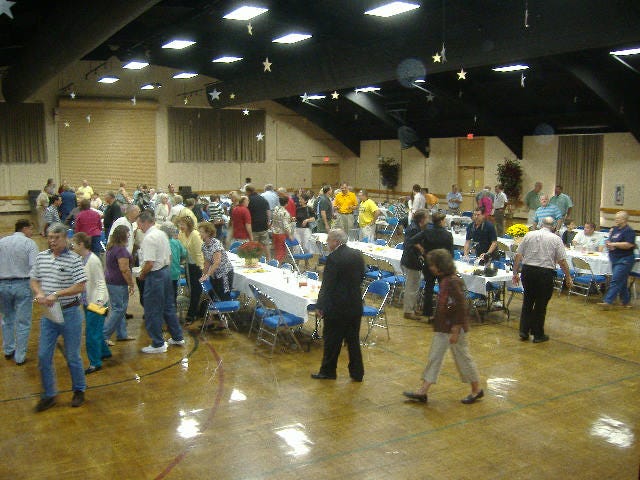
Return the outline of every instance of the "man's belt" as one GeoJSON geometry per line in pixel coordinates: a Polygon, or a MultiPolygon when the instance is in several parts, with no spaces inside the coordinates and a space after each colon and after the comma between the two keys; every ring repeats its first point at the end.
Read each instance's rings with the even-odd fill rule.
{"type": "Polygon", "coordinates": [[[30,280],[30,277],[10,277],[8,278],[1,278],[0,281],[11,281],[26,280],[30,280]]]}
{"type": "Polygon", "coordinates": [[[62,305],[61,306],[62,309],[68,309],[80,305],[80,302],[78,298],[76,296],[76,299],[68,304],[62,305]]]}

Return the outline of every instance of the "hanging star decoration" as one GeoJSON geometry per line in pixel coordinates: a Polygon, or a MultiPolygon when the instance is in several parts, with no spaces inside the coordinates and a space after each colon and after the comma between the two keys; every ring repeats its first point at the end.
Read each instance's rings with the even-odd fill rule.
{"type": "Polygon", "coordinates": [[[251,23],[250,22],[247,26],[248,33],[251,37],[253,34],[253,28],[251,23]]]}
{"type": "Polygon", "coordinates": [[[242,110],[242,112],[244,116],[248,116],[250,112],[249,110],[245,108],[245,109],[242,110]]]}
{"type": "Polygon", "coordinates": [[[474,124],[477,124],[478,116],[476,115],[474,115],[474,124]]]}
{"type": "Polygon", "coordinates": [[[264,62],[262,62],[264,67],[264,72],[271,72],[271,66],[272,64],[269,60],[267,56],[264,62]]]}
{"type": "Polygon", "coordinates": [[[91,114],[89,114],[85,117],[87,122],[87,123],[91,123],[91,114]]]}
{"type": "Polygon", "coordinates": [[[229,96],[229,97],[231,100],[235,99],[235,95],[236,97],[235,93],[232,92],[229,96]]]}
{"type": "Polygon", "coordinates": [[[10,19],[14,19],[13,15],[11,11],[12,6],[17,2],[5,0],[0,0],[0,16],[5,13],[10,19]]]}
{"type": "Polygon", "coordinates": [[[466,80],[466,76],[467,72],[466,73],[462,67],[460,71],[461,72],[457,72],[458,80],[466,80]]]}
{"type": "Polygon", "coordinates": [[[188,97],[185,96],[183,102],[186,106],[188,103],[188,97]]]}
{"type": "Polygon", "coordinates": [[[208,93],[211,98],[211,101],[216,100],[220,101],[220,96],[221,92],[214,88],[214,90],[208,93]]]}
{"type": "Polygon", "coordinates": [[[131,102],[134,107],[137,103],[136,97],[134,95],[131,99],[131,102]]]}
{"type": "Polygon", "coordinates": [[[70,97],[71,99],[75,99],[76,95],[77,94],[73,91],[70,92],[70,97]]]}
{"type": "Polygon", "coordinates": [[[263,141],[264,137],[264,134],[261,132],[260,132],[256,135],[257,141],[263,141]]]}
{"type": "Polygon", "coordinates": [[[301,96],[302,102],[303,103],[309,103],[309,98],[307,93],[306,92],[301,96]]]}
{"type": "Polygon", "coordinates": [[[445,44],[443,41],[441,52],[440,50],[440,54],[442,61],[442,63],[446,63],[447,62],[446,53],[446,49],[445,44]]]}
{"type": "Polygon", "coordinates": [[[525,4],[524,22],[524,26],[525,28],[529,28],[528,20],[529,14],[528,5],[528,1],[526,1],[525,4]]]}
{"type": "Polygon", "coordinates": [[[64,124],[64,125],[66,128],[70,127],[70,123],[69,121],[65,121],[64,124]]]}
{"type": "Polygon", "coordinates": [[[441,63],[442,58],[439,52],[437,52],[432,56],[433,62],[434,63],[441,63]]]}
{"type": "Polygon", "coordinates": [[[336,91],[334,91],[331,95],[331,96],[333,100],[337,100],[339,97],[339,93],[336,91]]]}
{"type": "Polygon", "coordinates": [[[433,102],[435,97],[430,91],[427,96],[427,98],[426,96],[428,102],[433,102]]]}
{"type": "Polygon", "coordinates": [[[520,82],[520,86],[523,88],[525,88],[525,83],[526,77],[523,72],[521,75],[520,82]]]}

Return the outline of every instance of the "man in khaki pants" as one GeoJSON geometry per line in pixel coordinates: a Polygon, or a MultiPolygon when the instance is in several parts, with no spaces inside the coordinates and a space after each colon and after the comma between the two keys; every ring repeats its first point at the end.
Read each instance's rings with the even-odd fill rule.
{"type": "Polygon", "coordinates": [[[348,185],[345,181],[341,186],[340,190],[336,193],[333,204],[337,213],[337,226],[343,230],[348,234],[352,228],[353,222],[353,213],[358,205],[357,199],[355,193],[349,191],[348,185]]]}

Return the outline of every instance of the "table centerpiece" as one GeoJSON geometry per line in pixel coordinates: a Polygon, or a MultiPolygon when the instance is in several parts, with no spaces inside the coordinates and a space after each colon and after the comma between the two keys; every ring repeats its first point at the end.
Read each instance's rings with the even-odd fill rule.
{"type": "Polygon", "coordinates": [[[245,260],[245,266],[250,267],[257,267],[259,264],[259,260],[261,256],[265,255],[264,247],[261,243],[254,241],[250,241],[242,244],[237,250],[237,255],[245,260]]]}
{"type": "Polygon", "coordinates": [[[507,228],[505,232],[507,234],[514,238],[514,243],[519,244],[524,236],[530,231],[527,225],[516,223],[507,228]]]}

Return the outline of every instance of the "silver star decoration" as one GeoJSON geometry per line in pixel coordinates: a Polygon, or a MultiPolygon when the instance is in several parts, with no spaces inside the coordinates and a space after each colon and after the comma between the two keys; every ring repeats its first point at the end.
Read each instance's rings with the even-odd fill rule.
{"type": "Polygon", "coordinates": [[[221,92],[214,88],[214,90],[208,93],[211,98],[211,101],[216,100],[220,101],[220,96],[221,92]]]}
{"type": "Polygon", "coordinates": [[[77,94],[73,91],[70,92],[70,97],[71,99],[75,99],[76,95],[77,94]]]}
{"type": "Polygon", "coordinates": [[[264,137],[264,134],[261,132],[260,132],[256,135],[257,141],[263,141],[264,137]]]}
{"type": "Polygon", "coordinates": [[[70,127],[70,122],[66,121],[65,120],[64,125],[66,128],[70,127]]]}
{"type": "Polygon", "coordinates": [[[430,91],[426,98],[427,98],[428,103],[429,102],[433,102],[435,97],[430,91]]]}
{"type": "Polygon", "coordinates": [[[245,108],[246,109],[242,110],[243,115],[248,116],[250,112],[249,111],[249,110],[245,108]]]}
{"type": "Polygon", "coordinates": [[[526,77],[523,72],[521,75],[520,81],[520,85],[523,89],[525,87],[525,83],[526,77]]]}
{"type": "Polygon", "coordinates": [[[474,115],[474,124],[478,124],[477,123],[478,118],[477,115],[474,115]]]}
{"type": "Polygon", "coordinates": [[[462,67],[460,71],[461,72],[457,72],[458,80],[466,80],[466,73],[462,67]]]}
{"type": "Polygon", "coordinates": [[[14,19],[13,15],[11,11],[12,6],[15,5],[16,2],[5,0],[0,0],[0,16],[5,13],[10,19],[14,19]]]}
{"type": "Polygon", "coordinates": [[[252,36],[253,34],[253,28],[251,23],[250,22],[247,26],[248,34],[252,36]]]}
{"type": "Polygon", "coordinates": [[[91,114],[89,114],[85,117],[87,122],[87,123],[91,123],[91,114]]]}
{"type": "Polygon", "coordinates": [[[133,105],[135,106],[137,102],[137,101],[135,96],[134,95],[131,99],[132,106],[133,105]]]}
{"type": "Polygon", "coordinates": [[[441,63],[442,57],[439,52],[437,52],[432,56],[433,62],[434,63],[441,63]]]}
{"type": "Polygon", "coordinates": [[[231,93],[229,96],[229,97],[231,100],[235,99],[235,95],[236,97],[235,93],[231,93]]]}
{"type": "Polygon", "coordinates": [[[264,67],[264,72],[271,72],[271,66],[272,64],[269,60],[267,56],[264,62],[262,62],[264,67]]]}
{"type": "Polygon", "coordinates": [[[337,100],[339,97],[339,93],[336,91],[334,91],[331,95],[333,100],[337,100]]]}
{"type": "Polygon", "coordinates": [[[447,62],[446,53],[446,48],[444,43],[443,41],[442,48],[440,54],[440,55],[442,59],[442,63],[446,63],[447,62]]]}
{"type": "Polygon", "coordinates": [[[186,106],[188,103],[188,97],[184,97],[184,100],[183,101],[186,106]]]}
{"type": "Polygon", "coordinates": [[[301,98],[303,103],[308,103],[309,101],[308,94],[305,92],[301,98]]]}

